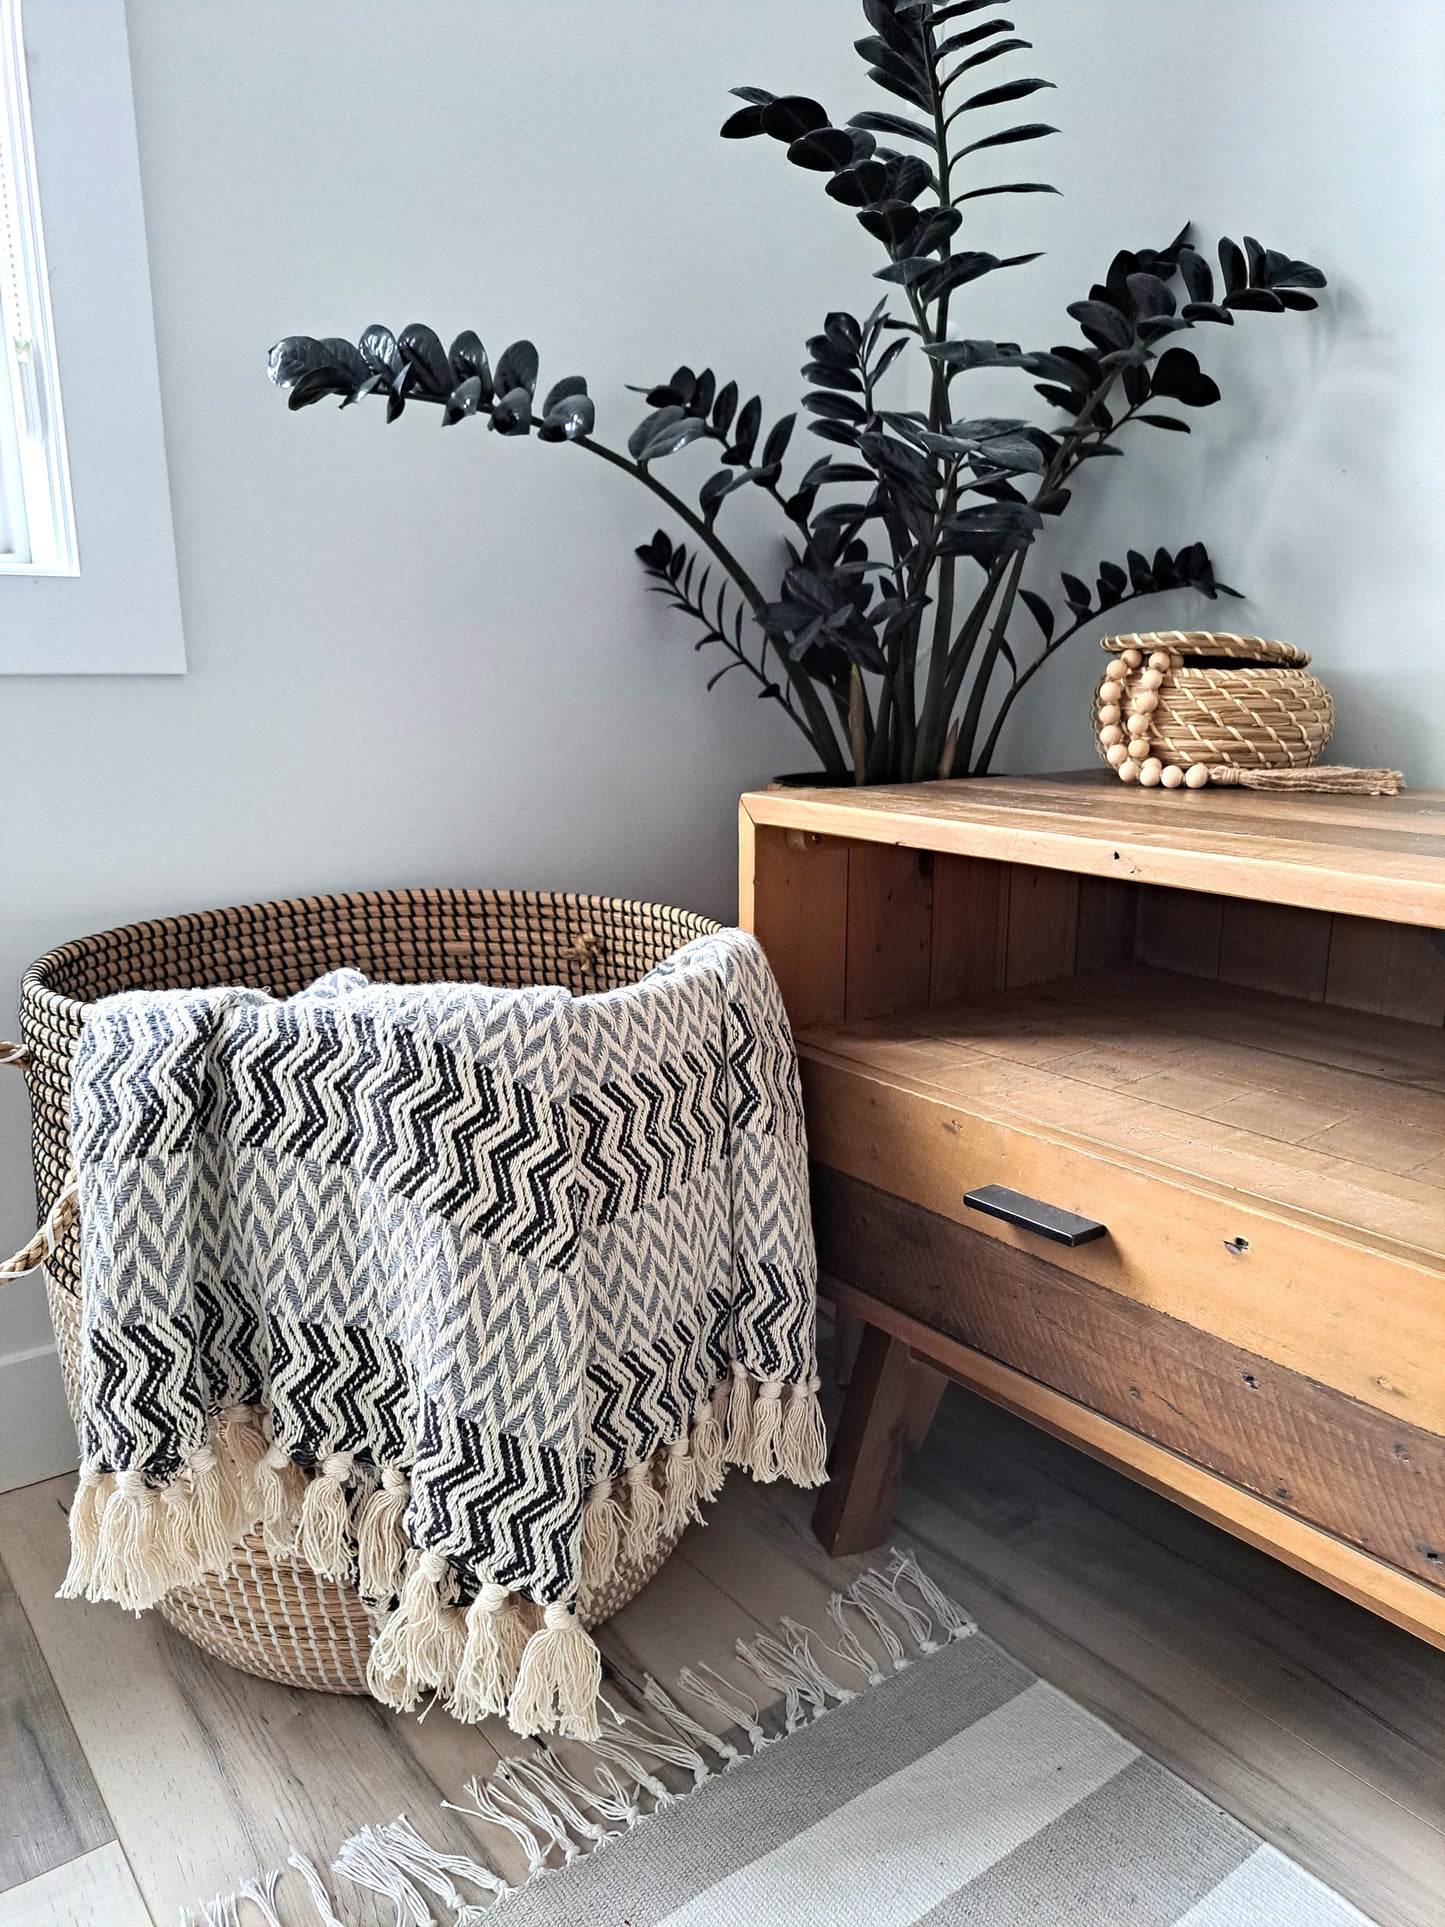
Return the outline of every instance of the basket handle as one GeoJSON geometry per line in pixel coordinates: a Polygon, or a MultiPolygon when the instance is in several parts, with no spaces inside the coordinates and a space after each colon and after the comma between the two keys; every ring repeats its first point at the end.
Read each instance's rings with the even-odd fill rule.
{"type": "MultiPolygon", "coordinates": [[[[0,1266],[0,1287],[14,1279],[38,1270],[51,1258],[79,1215],[78,1180],[73,1165],[59,1194],[55,1199],[46,1220],[28,1243],[0,1266]]],[[[0,1066],[11,1065],[24,1071],[32,1063],[31,1053],[22,1045],[0,1041],[0,1066]]]]}

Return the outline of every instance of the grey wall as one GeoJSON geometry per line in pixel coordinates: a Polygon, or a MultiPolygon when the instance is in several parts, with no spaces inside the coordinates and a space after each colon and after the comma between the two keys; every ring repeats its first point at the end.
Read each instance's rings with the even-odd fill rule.
{"type": "MultiPolygon", "coordinates": [[[[226,901],[397,883],[523,883],[647,894],[725,914],[734,906],[734,800],[739,788],[807,759],[800,742],[733,679],[707,697],[688,637],[645,592],[630,548],[656,525],[650,501],[586,455],[409,417],[387,431],[377,410],[289,414],[263,378],[264,349],[284,331],[355,333],[370,320],[478,326],[489,346],[531,332],[548,378],[581,369],[599,399],[599,430],[621,440],[636,416],[622,385],[707,361],[784,408],[795,398],[801,343],[829,306],[870,304],[873,244],[772,146],[716,142],[730,83],[807,88],[845,114],[872,102],[849,43],[864,27],[851,0],[131,0],[128,19],[189,671],[185,678],[6,680],[0,769],[0,980],[57,940],[124,920],[226,901]]],[[[977,237],[1051,250],[1048,260],[977,289],[965,323],[978,333],[1051,342],[1116,245],[1157,242],[1192,215],[1208,233],[1247,231],[1323,264],[1336,286],[1322,317],[1251,317],[1202,341],[1227,397],[1192,445],[1161,435],[1097,478],[1101,500],[1075,520],[1065,563],[1201,536],[1253,601],[1229,617],[1312,646],[1344,712],[1338,750],[1353,759],[1401,759],[1415,781],[1445,782],[1445,651],[1440,647],[1439,249],[1445,8],[1390,0],[1366,10],[1321,0],[1018,0],[1063,136],[1026,153],[1068,196],[982,204],[977,237]]],[[[0,1313],[0,1403],[64,1451],[39,1295],[19,1286],[0,1313]]],[[[1053,668],[1010,743],[1014,767],[1078,765],[1089,755],[1083,702],[1095,651],[1053,668]]],[[[19,1089],[0,1092],[0,1242],[20,1241],[32,1211],[19,1089]]],[[[17,1475],[16,1423],[0,1436],[0,1486],[17,1475]]]]}

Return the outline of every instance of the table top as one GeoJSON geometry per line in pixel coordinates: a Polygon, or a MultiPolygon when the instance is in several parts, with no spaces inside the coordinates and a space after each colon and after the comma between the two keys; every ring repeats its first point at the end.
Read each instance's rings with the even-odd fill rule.
{"type": "Polygon", "coordinates": [[[1406,790],[1394,797],[1236,790],[1139,790],[1103,771],[1044,777],[996,777],[860,788],[773,788],[743,795],[740,808],[753,824],[1059,869],[1445,929],[1445,790],[1406,790]]]}

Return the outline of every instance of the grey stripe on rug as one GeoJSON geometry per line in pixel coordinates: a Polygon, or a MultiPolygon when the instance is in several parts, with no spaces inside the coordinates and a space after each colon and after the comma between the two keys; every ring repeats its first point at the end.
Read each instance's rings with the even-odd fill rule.
{"type": "MultiPolygon", "coordinates": [[[[472,1781],[470,1814],[526,1843],[532,1876],[511,1890],[489,1867],[437,1852],[403,1819],[345,1842],[334,1871],[393,1900],[398,1922],[498,1920],[498,1927],[999,1927],[1371,1927],[1365,1916],[982,1635],[904,1554],[883,1573],[866,1574],[829,1604],[829,1641],[792,1623],[737,1650],[753,1681],[783,1695],[785,1732],[769,1735],[736,1685],[683,1673],[672,1696],[650,1685],[646,1721],[626,1713],[595,1748],[545,1749],[502,1765],[485,1786],[472,1781]],[[718,1739],[683,1702],[688,1698],[740,1723],[718,1739]],[[486,1908],[462,1899],[467,1883],[489,1892],[486,1908]]],[[[230,1919],[205,1909],[203,1923],[230,1919]]]]}

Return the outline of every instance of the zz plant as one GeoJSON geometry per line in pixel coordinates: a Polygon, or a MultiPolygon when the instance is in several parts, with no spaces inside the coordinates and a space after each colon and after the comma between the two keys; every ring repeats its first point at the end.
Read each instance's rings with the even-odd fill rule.
{"type": "Polygon", "coordinates": [[[863,111],[839,127],[816,100],[743,86],[724,138],[772,138],[880,243],[887,294],[865,319],[833,311],[807,346],[801,407],[827,452],[785,481],[798,416],[787,412],[764,432],[762,399],[685,365],[645,392],[647,411],[622,451],[594,438],[595,408],[582,376],[564,377],[537,402],[538,352],[529,340],[511,344],[493,367],[476,333],[462,332],[447,350],[430,327],[368,328],[358,342],[288,336],[271,351],[270,376],[297,409],[338,393],[344,405],[378,395],[391,422],[414,400],[439,405],[444,425],[485,414],[498,434],[572,443],[630,475],[663,503],[683,534],[659,531],[636,552],[653,583],[726,659],[709,684],[740,668],[798,724],[829,780],[875,783],[989,772],[1012,704],[1068,639],[1103,612],[1168,592],[1228,593],[1201,542],[1100,563],[1094,586],[1066,571],[1055,589],[1025,585],[1040,529],[1064,513],[1086,465],[1123,455],[1131,431],[1190,432],[1180,413],[1218,402],[1220,389],[1176,336],[1246,314],[1314,309],[1322,272],[1250,239],[1218,242],[1219,279],[1186,230],[1163,248],[1118,252],[1103,279],[1066,310],[1080,338],[1042,350],[966,335],[957,328],[963,290],[1039,256],[999,256],[967,245],[968,212],[984,197],[1056,192],[1044,182],[979,179],[991,161],[1057,131],[1037,121],[998,125],[998,114],[1052,85],[1037,78],[997,79],[1027,46],[991,0],[863,0],[870,33],[856,43],[872,82],[904,107],[863,111]],[[722,534],[726,498],[747,487],[772,499],[785,531],[786,564],[773,594],[761,586],[722,534]],[[1047,407],[1047,420],[968,415],[967,378],[979,369],[1017,370],[1047,407]],[[672,462],[694,444],[710,445],[718,462],[689,500],[672,462]],[[926,359],[927,408],[902,406],[900,357],[911,350],[926,359]]]}

